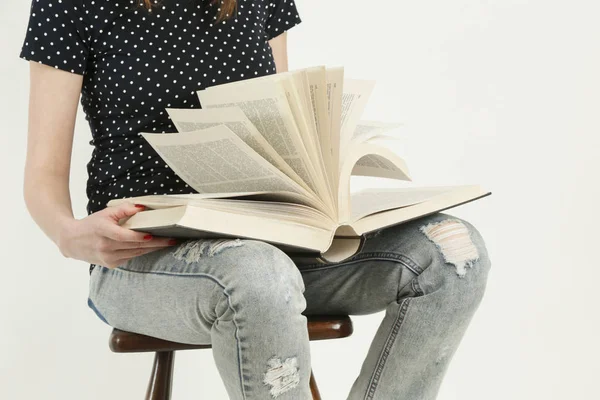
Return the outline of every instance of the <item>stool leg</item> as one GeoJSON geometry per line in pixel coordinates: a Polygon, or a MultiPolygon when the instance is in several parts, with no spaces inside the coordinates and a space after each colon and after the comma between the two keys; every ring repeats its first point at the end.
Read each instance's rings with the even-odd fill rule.
{"type": "Polygon", "coordinates": [[[313,399],[314,400],[321,400],[321,398],[314,375],[314,374],[311,368],[310,385],[310,387],[313,399]]]}
{"type": "Polygon", "coordinates": [[[175,351],[169,351],[167,352],[156,352],[152,371],[146,394],[146,400],[171,400],[172,379],[174,363],[175,351]]]}

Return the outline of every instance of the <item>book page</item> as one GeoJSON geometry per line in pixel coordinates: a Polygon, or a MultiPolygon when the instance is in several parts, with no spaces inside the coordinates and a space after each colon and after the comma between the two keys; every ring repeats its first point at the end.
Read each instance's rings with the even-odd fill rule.
{"type": "Polygon", "coordinates": [[[350,180],[352,175],[358,175],[375,176],[409,181],[411,180],[406,162],[389,148],[376,145],[367,141],[355,146],[351,146],[348,150],[341,169],[338,185],[338,221],[342,223],[350,218],[351,195],[350,190],[350,180]]]}
{"type": "Polygon", "coordinates": [[[359,237],[334,237],[334,239],[329,247],[326,252],[322,253],[321,257],[329,262],[341,262],[350,257],[356,254],[359,250],[361,246],[363,238],[359,237]]]}
{"type": "Polygon", "coordinates": [[[306,191],[274,166],[270,164],[233,133],[230,129],[223,125],[219,125],[205,130],[172,134],[162,134],[142,133],[142,135],[176,174],[195,190],[200,193],[254,192],[259,191],[287,191],[310,196],[306,191]]]}
{"type": "Polygon", "coordinates": [[[280,80],[287,95],[289,104],[304,142],[306,148],[313,161],[313,165],[316,165],[321,156],[320,142],[318,137],[311,106],[307,79],[304,71],[288,72],[285,77],[280,80]]]}
{"type": "Polygon", "coordinates": [[[287,221],[310,225],[327,229],[332,229],[336,224],[329,216],[313,208],[300,204],[270,201],[228,199],[210,200],[211,199],[198,201],[187,203],[194,206],[225,211],[232,213],[252,215],[267,218],[276,218],[283,221],[287,221]]]}
{"type": "Polygon", "coordinates": [[[424,187],[402,188],[375,188],[367,189],[356,192],[351,195],[351,207],[350,220],[355,221],[368,215],[386,210],[404,207],[425,201],[433,197],[453,190],[455,187],[443,186],[437,187],[424,187]]]}
{"type": "MultiPolygon", "coordinates": [[[[340,136],[342,112],[343,84],[344,86],[344,70],[342,66],[337,68],[328,68],[326,73],[328,108],[330,139],[330,149],[332,160],[332,165],[334,177],[339,177],[339,172],[341,163],[340,158],[340,136]]],[[[334,188],[334,194],[338,191],[337,184],[334,188]]],[[[336,179],[334,183],[338,180],[336,179]]]]}
{"type": "Polygon", "coordinates": [[[325,67],[315,67],[304,70],[307,78],[310,101],[310,107],[312,111],[312,115],[320,145],[323,159],[328,175],[331,187],[334,193],[332,184],[337,178],[336,168],[333,168],[333,160],[331,136],[330,109],[330,100],[328,96],[327,71],[325,67]]]}
{"type": "Polygon", "coordinates": [[[314,180],[315,175],[306,149],[304,145],[287,100],[285,93],[278,84],[271,79],[261,79],[256,81],[250,80],[245,83],[238,82],[232,85],[219,85],[197,92],[200,101],[203,108],[229,107],[234,106],[240,107],[246,116],[275,150],[286,162],[306,183],[313,191],[317,192],[314,180]]]}
{"type": "Polygon", "coordinates": [[[271,243],[277,246],[282,245],[287,248],[296,251],[315,250],[321,252],[326,251],[332,241],[335,224],[331,222],[331,228],[327,229],[317,226],[313,223],[305,224],[280,218],[276,215],[269,217],[244,213],[238,213],[211,208],[191,206],[180,206],[165,209],[151,210],[138,213],[126,219],[121,226],[128,229],[151,233],[157,236],[180,238],[223,238],[228,237],[254,239],[271,243]]]}
{"type": "Polygon", "coordinates": [[[315,179],[319,196],[330,204],[334,205],[333,196],[333,192],[330,183],[329,175],[325,165],[319,140],[312,116],[311,108],[304,107],[310,103],[310,98],[302,98],[301,92],[308,95],[308,91],[298,89],[308,84],[305,79],[305,72],[301,71],[288,74],[280,80],[287,97],[293,115],[312,164],[319,179],[315,179]]]}
{"type": "MultiPolygon", "coordinates": [[[[109,206],[116,206],[127,202],[145,205],[147,209],[157,209],[170,208],[183,205],[203,205],[207,200],[214,199],[235,199],[241,201],[248,201],[253,203],[260,202],[267,202],[269,205],[275,202],[309,206],[312,211],[317,212],[324,207],[316,207],[312,205],[316,203],[312,200],[307,200],[306,196],[299,194],[286,191],[270,192],[241,192],[219,193],[199,193],[148,195],[136,196],[110,200],[107,204],[109,206]]],[[[331,220],[330,216],[321,212],[322,215],[326,215],[331,220]]]]}
{"type": "MultiPolygon", "coordinates": [[[[374,87],[374,81],[359,80],[349,79],[345,79],[343,87],[341,123],[339,147],[340,155],[344,155],[350,143],[357,125],[363,113],[370,95],[374,87]]],[[[339,164],[343,164],[343,159],[341,159],[339,164]]]]}
{"type": "Polygon", "coordinates": [[[404,179],[404,173],[403,169],[386,157],[376,154],[368,154],[359,159],[352,170],[352,175],[357,176],[363,176],[380,177],[394,179],[404,179]]]}
{"type": "MultiPolygon", "coordinates": [[[[325,173],[324,166],[321,154],[320,146],[314,125],[310,125],[310,116],[309,118],[310,109],[305,108],[306,100],[301,97],[301,92],[298,88],[298,85],[302,85],[302,79],[299,79],[298,74],[287,73],[285,76],[282,75],[279,81],[287,97],[289,107],[302,141],[306,150],[312,166],[319,177],[323,177],[325,173]]],[[[320,190],[326,189],[327,182],[320,180],[319,184],[321,184],[320,190]]]]}
{"type": "Polygon", "coordinates": [[[491,195],[491,192],[484,189],[479,185],[459,185],[434,195],[433,193],[425,200],[403,207],[380,211],[376,213],[370,214],[344,227],[343,232],[341,229],[337,231],[343,235],[350,235],[354,236],[363,234],[374,230],[404,222],[437,212],[445,210],[491,195]]]}
{"type": "Polygon", "coordinates": [[[284,173],[297,183],[310,190],[308,186],[295,172],[265,139],[238,106],[233,107],[202,109],[180,109],[168,108],[166,109],[172,121],[179,132],[186,132],[200,130],[208,128],[222,124],[226,126],[249,146],[266,160],[284,173]]]}
{"type": "Polygon", "coordinates": [[[389,123],[376,121],[372,121],[360,120],[357,124],[354,130],[351,140],[352,143],[365,141],[369,139],[382,136],[392,138],[397,138],[397,135],[383,135],[388,132],[392,131],[402,126],[402,124],[398,123],[389,123]]]}
{"type": "MultiPolygon", "coordinates": [[[[296,88],[298,91],[299,96],[303,103],[302,106],[306,112],[306,116],[309,124],[314,132],[317,133],[317,122],[315,121],[312,102],[311,99],[310,89],[307,72],[307,69],[301,69],[284,73],[292,76],[295,82],[296,88]]],[[[281,72],[280,75],[284,75],[281,72]]]]}

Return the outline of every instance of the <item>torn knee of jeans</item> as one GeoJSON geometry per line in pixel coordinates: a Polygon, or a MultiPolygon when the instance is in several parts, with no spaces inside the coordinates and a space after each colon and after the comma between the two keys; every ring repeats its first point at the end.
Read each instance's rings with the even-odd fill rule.
{"type": "Polygon", "coordinates": [[[472,266],[479,258],[478,250],[472,240],[469,229],[462,221],[454,219],[447,219],[443,221],[422,226],[420,230],[438,247],[446,262],[455,265],[458,277],[463,277],[466,273],[466,268],[472,266]]]}
{"type": "Polygon", "coordinates": [[[297,365],[297,357],[286,358],[284,362],[278,357],[274,356],[267,361],[268,368],[264,375],[263,383],[270,386],[270,393],[273,398],[275,398],[281,394],[295,387],[299,384],[299,373],[297,365]]]}
{"type": "Polygon", "coordinates": [[[191,240],[187,241],[177,248],[173,255],[176,259],[184,261],[188,263],[199,261],[201,257],[206,256],[211,257],[227,248],[243,246],[243,242],[239,239],[205,239],[200,240],[191,240]]]}

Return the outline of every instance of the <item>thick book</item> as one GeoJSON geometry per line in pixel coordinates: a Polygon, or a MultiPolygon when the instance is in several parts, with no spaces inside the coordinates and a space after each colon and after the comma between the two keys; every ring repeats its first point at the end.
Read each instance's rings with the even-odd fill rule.
{"type": "Polygon", "coordinates": [[[351,175],[411,181],[407,165],[399,155],[381,143],[381,139],[398,139],[399,124],[360,120],[374,85],[374,81],[345,79],[343,69],[320,66],[213,86],[197,92],[202,109],[166,109],[178,132],[169,134],[141,133],[170,168],[197,193],[148,195],[111,200],[107,205],[114,206],[126,201],[145,205],[147,209],[121,221],[123,227],[160,236],[184,238],[242,238],[262,240],[274,244],[295,257],[328,261],[340,261],[358,252],[367,233],[460,205],[492,194],[478,185],[383,188],[373,188],[350,192],[351,175]]]}

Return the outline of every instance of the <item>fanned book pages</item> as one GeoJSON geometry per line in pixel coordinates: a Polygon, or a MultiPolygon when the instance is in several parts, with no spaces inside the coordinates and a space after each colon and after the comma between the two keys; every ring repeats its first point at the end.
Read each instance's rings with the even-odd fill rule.
{"type": "Polygon", "coordinates": [[[273,244],[288,252],[329,261],[341,261],[358,251],[366,233],[463,204],[492,194],[476,185],[367,189],[352,193],[350,187],[351,175],[369,176],[411,181],[407,166],[400,156],[378,142],[378,138],[391,137],[398,124],[360,120],[374,85],[373,81],[344,79],[343,68],[314,67],[214,86],[198,92],[202,109],[166,109],[178,132],[169,134],[141,133],[144,137],[175,173],[197,192],[192,194],[141,196],[110,200],[108,207],[127,201],[145,205],[147,209],[121,221],[123,227],[160,236],[187,238],[220,238],[235,237],[262,240],[273,244]]]}

